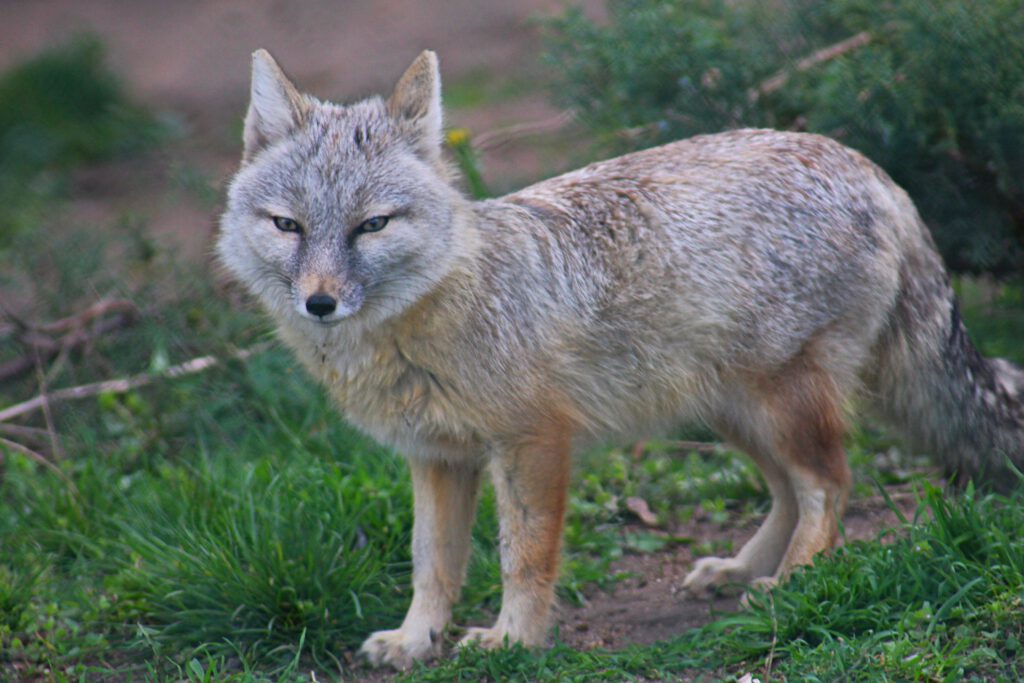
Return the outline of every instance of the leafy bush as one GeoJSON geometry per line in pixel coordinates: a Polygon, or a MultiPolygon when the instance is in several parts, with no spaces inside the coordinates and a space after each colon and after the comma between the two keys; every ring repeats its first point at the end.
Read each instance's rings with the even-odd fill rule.
{"type": "Polygon", "coordinates": [[[1024,73],[1024,16],[1018,0],[923,2],[916,0],[838,0],[829,4],[807,0],[737,3],[720,0],[611,0],[607,24],[594,23],[576,8],[549,23],[549,59],[557,68],[559,96],[617,151],[730,128],[753,126],[821,132],[858,149],[885,168],[914,198],[950,267],[958,271],[1003,273],[1024,270],[1024,73]],[[854,44],[827,59],[818,51],[856,36],[854,44]],[[799,60],[818,54],[810,65],[799,60]]]}

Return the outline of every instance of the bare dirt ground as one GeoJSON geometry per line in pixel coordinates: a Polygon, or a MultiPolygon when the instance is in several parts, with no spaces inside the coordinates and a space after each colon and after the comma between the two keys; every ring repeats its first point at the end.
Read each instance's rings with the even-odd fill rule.
{"type": "MultiPolygon", "coordinates": [[[[442,3],[389,0],[374,1],[192,0],[165,2],[154,0],[5,0],[0,7],[0,70],[83,31],[97,35],[108,48],[109,63],[143,104],[176,117],[185,133],[164,151],[148,159],[114,162],[78,174],[68,214],[77,224],[103,225],[127,214],[144,217],[144,229],[188,259],[208,259],[217,216],[217,203],[188,189],[180,177],[197,174],[218,196],[240,155],[240,124],[247,98],[250,53],[258,47],[268,47],[302,88],[323,97],[345,102],[374,92],[386,92],[419,51],[428,47],[438,52],[446,85],[475,82],[494,91],[495,84],[541,82],[544,74],[537,60],[541,40],[531,17],[559,12],[561,0],[447,0],[442,3]]],[[[738,597],[697,600],[681,595],[681,582],[694,560],[690,546],[676,546],[664,552],[626,556],[612,568],[634,575],[611,591],[594,593],[583,608],[562,607],[559,621],[561,640],[579,648],[617,647],[660,640],[711,620],[714,611],[737,609],[738,597]]],[[[542,88],[516,88],[498,100],[467,104],[448,111],[448,125],[483,132],[515,124],[549,120],[559,114],[542,88]]],[[[544,151],[563,130],[541,138],[517,138],[482,156],[485,177],[494,188],[505,189],[566,168],[569,159],[553,159],[544,151]]],[[[856,501],[845,519],[848,538],[870,538],[896,518],[879,500],[856,501]]],[[[737,548],[754,532],[754,526],[730,527],[700,521],[682,532],[697,539],[730,537],[737,548]]],[[[600,13],[600,0],[586,0],[587,12],[600,13]]]]}
{"type": "MultiPolygon", "coordinates": [[[[682,583],[696,558],[692,548],[704,541],[731,541],[736,550],[754,534],[761,520],[737,526],[730,523],[720,525],[705,519],[698,518],[685,527],[673,530],[673,536],[693,538],[695,542],[656,553],[628,555],[612,564],[611,573],[625,572],[631,575],[608,592],[596,592],[581,608],[561,607],[559,638],[573,647],[585,649],[600,647],[616,649],[631,644],[648,644],[674,636],[712,621],[716,613],[740,610],[738,594],[695,598],[682,590],[682,583]]],[[[846,542],[874,539],[882,529],[899,525],[898,516],[881,497],[853,501],[843,519],[846,542]]],[[[912,494],[892,491],[893,501],[907,518],[911,518],[917,502],[912,494]]]]}

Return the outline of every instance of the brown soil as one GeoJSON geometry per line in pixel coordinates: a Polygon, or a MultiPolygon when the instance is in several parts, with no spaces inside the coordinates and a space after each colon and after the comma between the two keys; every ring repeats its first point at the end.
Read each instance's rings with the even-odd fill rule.
{"type": "MultiPolygon", "coordinates": [[[[697,543],[676,546],[663,552],[626,556],[612,564],[611,573],[628,572],[631,576],[607,592],[596,592],[581,608],[563,607],[559,620],[561,641],[578,648],[621,648],[632,643],[647,644],[666,639],[707,623],[714,619],[716,613],[739,610],[739,594],[697,598],[682,591],[682,583],[696,558],[692,548],[706,541],[730,541],[736,550],[752,536],[761,520],[737,526],[731,524],[719,525],[707,520],[698,519],[683,528],[674,530],[673,536],[693,538],[697,543]]],[[[897,526],[898,517],[881,497],[852,502],[843,520],[847,541],[874,539],[881,529],[897,526]]],[[[892,491],[894,502],[909,519],[917,502],[912,494],[892,491]]]]}

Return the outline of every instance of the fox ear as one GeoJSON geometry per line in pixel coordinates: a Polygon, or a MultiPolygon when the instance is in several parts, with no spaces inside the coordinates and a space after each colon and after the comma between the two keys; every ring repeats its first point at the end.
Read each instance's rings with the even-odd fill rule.
{"type": "Polygon", "coordinates": [[[251,98],[244,125],[244,146],[243,161],[248,161],[260,151],[287,135],[301,125],[309,111],[309,102],[292,84],[267,50],[260,49],[252,54],[252,66],[251,98]]]}
{"type": "Polygon", "coordinates": [[[441,82],[437,56],[434,52],[425,49],[413,62],[398,82],[387,104],[388,111],[391,117],[409,132],[418,150],[428,161],[435,162],[440,159],[442,136],[441,82]]]}

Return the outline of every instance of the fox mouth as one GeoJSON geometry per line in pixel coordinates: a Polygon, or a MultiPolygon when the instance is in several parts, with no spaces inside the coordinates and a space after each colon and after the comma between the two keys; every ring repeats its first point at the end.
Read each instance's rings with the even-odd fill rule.
{"type": "Polygon", "coordinates": [[[321,327],[333,327],[338,325],[345,321],[349,316],[333,318],[321,318],[313,316],[302,316],[306,319],[321,327]]]}
{"type": "Polygon", "coordinates": [[[359,312],[359,309],[349,311],[343,310],[338,310],[326,315],[316,315],[307,311],[303,305],[298,311],[301,318],[322,327],[333,327],[349,320],[359,312]]]}

